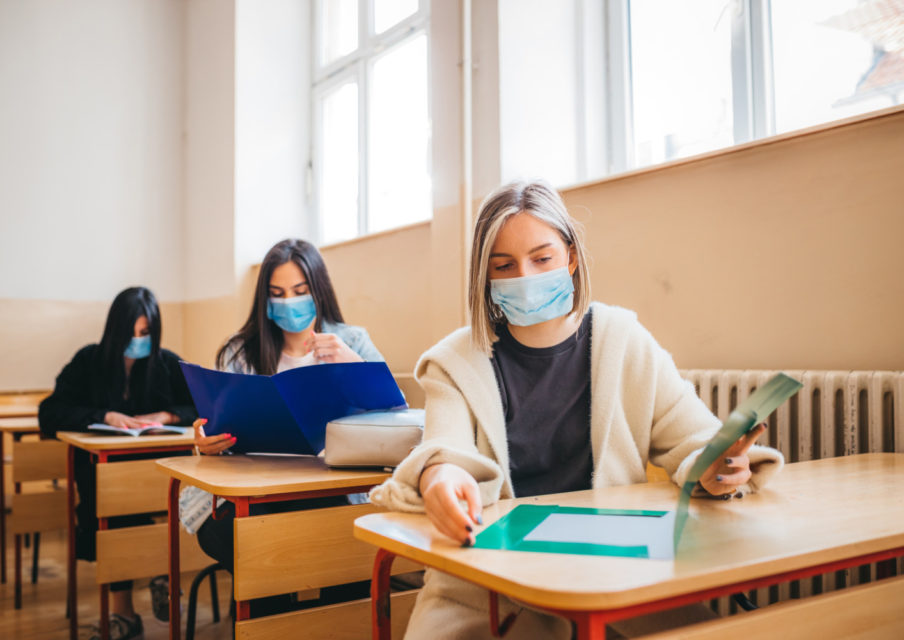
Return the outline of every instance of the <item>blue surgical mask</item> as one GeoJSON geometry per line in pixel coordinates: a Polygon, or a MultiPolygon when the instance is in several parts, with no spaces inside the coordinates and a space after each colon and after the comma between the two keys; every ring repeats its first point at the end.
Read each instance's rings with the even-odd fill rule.
{"type": "Polygon", "coordinates": [[[132,337],[124,352],[124,356],[131,359],[140,359],[148,357],[151,353],[152,347],[152,340],[150,335],[146,335],[139,337],[132,337]]]}
{"type": "Polygon", "coordinates": [[[310,294],[288,298],[268,298],[267,317],[283,330],[292,333],[298,333],[309,327],[316,317],[316,307],[310,294]]]}
{"type": "Polygon", "coordinates": [[[569,314],[573,309],[574,285],[567,266],[543,273],[514,278],[490,280],[492,301],[501,308],[510,324],[518,326],[530,326],[569,314]]]}

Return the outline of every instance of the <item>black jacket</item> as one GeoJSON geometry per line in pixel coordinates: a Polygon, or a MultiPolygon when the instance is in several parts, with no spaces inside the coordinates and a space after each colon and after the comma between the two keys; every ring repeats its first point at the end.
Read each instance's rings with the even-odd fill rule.
{"type": "Polygon", "coordinates": [[[171,351],[160,349],[152,380],[148,380],[148,357],[134,361],[128,383],[130,393],[118,398],[112,397],[103,380],[98,345],[93,344],[80,349],[57,377],[54,392],[39,405],[39,423],[43,437],[54,437],[57,431],[84,431],[90,424],[103,422],[107,411],[115,411],[131,416],[166,411],[179,416],[179,424],[190,425],[198,416],[178,363],[180,358],[171,351]]]}

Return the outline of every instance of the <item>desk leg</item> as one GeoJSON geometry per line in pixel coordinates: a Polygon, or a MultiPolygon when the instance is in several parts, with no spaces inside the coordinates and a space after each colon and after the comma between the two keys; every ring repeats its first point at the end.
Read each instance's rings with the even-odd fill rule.
{"type": "MultiPolygon", "coordinates": [[[[104,583],[99,586],[100,608],[100,614],[99,627],[101,640],[110,640],[109,623],[109,583],[104,583]]],[[[98,518],[98,531],[107,530],[108,526],[107,518],[98,518]]]]}
{"type": "MultiPolygon", "coordinates": [[[[15,566],[14,609],[22,609],[22,535],[16,532],[15,537],[15,566]]],[[[14,486],[14,491],[16,495],[21,494],[21,483],[15,481],[14,486]]]]}
{"type": "Polygon", "coordinates": [[[372,626],[373,640],[391,640],[392,629],[391,621],[390,577],[392,564],[395,558],[395,554],[382,548],[376,552],[371,587],[372,613],[372,626]]]}
{"type": "Polygon", "coordinates": [[[499,621],[498,598],[498,593],[494,591],[489,591],[489,612],[491,636],[499,638],[504,637],[515,621],[518,615],[517,613],[510,613],[500,625],[499,621]]]}
{"type": "Polygon", "coordinates": [[[593,612],[585,612],[574,617],[577,629],[576,640],[605,640],[606,634],[606,620],[604,614],[593,612]]]}
{"type": "Polygon", "coordinates": [[[75,447],[71,445],[68,447],[67,470],[67,513],[68,526],[67,563],[67,598],[70,627],[70,640],[77,640],[78,612],[76,598],[76,584],[75,529],[75,496],[74,465],[75,447]]]}
{"type": "MultiPolygon", "coordinates": [[[[248,517],[250,513],[250,500],[246,497],[232,498],[235,508],[235,518],[248,517]]],[[[250,618],[250,601],[247,600],[241,601],[236,600],[235,609],[235,616],[236,622],[250,618]]],[[[238,544],[234,540],[234,551],[238,548],[238,544]]],[[[238,566],[234,557],[233,567],[238,566]]],[[[214,509],[216,505],[216,496],[214,496],[214,509]]]]}
{"type": "Polygon", "coordinates": [[[0,583],[6,584],[7,574],[7,570],[6,543],[7,539],[6,532],[6,513],[5,460],[4,445],[5,435],[0,433],[0,583]]]}
{"type": "Polygon", "coordinates": [[[170,632],[169,636],[171,640],[179,640],[181,636],[180,585],[181,574],[180,569],[180,551],[178,503],[180,484],[180,480],[176,478],[170,478],[168,501],[169,568],[169,604],[170,632]]]}

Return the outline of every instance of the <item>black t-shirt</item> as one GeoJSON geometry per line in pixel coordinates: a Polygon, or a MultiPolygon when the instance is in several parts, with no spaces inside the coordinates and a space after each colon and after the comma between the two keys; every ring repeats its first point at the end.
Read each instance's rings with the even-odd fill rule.
{"type": "Polygon", "coordinates": [[[499,339],[494,345],[491,361],[499,388],[505,417],[509,451],[510,471],[515,495],[521,497],[587,489],[591,488],[592,458],[590,439],[590,361],[591,312],[587,312],[576,334],[555,346],[544,348],[529,348],[513,338],[504,324],[495,328],[499,339]]]}

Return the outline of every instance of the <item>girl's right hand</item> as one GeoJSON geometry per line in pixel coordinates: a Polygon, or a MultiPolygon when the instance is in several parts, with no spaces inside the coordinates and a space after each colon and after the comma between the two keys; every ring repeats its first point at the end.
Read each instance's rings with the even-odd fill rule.
{"type": "Polygon", "coordinates": [[[210,455],[216,455],[228,449],[234,445],[237,439],[230,434],[221,434],[210,436],[206,436],[203,431],[203,425],[207,423],[207,419],[199,418],[193,422],[194,440],[194,445],[201,454],[210,455]]]}
{"type": "Polygon", "coordinates": [[[108,411],[104,417],[105,424],[119,428],[139,428],[145,425],[141,421],[131,416],[121,413],[113,411],[108,411]]]}
{"type": "Polygon", "coordinates": [[[481,512],[482,506],[477,482],[468,472],[454,464],[442,463],[427,467],[421,474],[419,486],[427,515],[436,528],[441,532],[465,546],[474,544],[473,524],[482,524],[481,512]],[[460,504],[461,499],[467,503],[467,511],[463,510],[460,504]]]}

